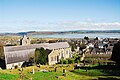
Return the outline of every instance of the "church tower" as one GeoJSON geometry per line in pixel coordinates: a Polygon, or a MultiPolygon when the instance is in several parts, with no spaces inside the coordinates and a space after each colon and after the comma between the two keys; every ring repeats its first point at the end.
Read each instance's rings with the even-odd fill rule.
{"type": "Polygon", "coordinates": [[[25,35],[24,35],[22,39],[20,39],[20,45],[30,45],[31,39],[25,35]]]}

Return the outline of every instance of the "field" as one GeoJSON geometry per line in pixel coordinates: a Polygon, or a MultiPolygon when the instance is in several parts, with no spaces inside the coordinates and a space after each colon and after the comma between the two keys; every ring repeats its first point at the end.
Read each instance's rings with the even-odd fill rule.
{"type": "Polygon", "coordinates": [[[61,67],[61,64],[59,68],[58,65],[55,65],[57,68],[55,72],[55,67],[51,66],[47,66],[47,65],[45,66],[40,66],[40,68],[35,66],[34,66],[23,68],[23,69],[22,73],[20,68],[11,70],[0,70],[0,80],[101,80],[105,79],[110,80],[120,80],[120,75],[119,77],[120,71],[119,69],[119,71],[117,70],[115,74],[117,75],[111,74],[113,75],[111,75],[105,71],[104,71],[100,69],[96,69],[92,67],[92,68],[87,70],[85,69],[80,68],[73,70],[73,65],[68,65],[70,66],[63,65],[63,67],[61,67]],[[35,72],[33,75],[32,70],[34,67],[35,72]],[[46,71],[42,72],[40,71],[42,70],[49,70],[49,72],[46,71]],[[67,70],[65,71],[67,72],[63,73],[63,69],[67,70]]]}

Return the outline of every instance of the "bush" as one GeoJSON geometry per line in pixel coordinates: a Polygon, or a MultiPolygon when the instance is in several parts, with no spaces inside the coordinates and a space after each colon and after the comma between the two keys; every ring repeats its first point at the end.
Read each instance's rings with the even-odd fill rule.
{"type": "Polygon", "coordinates": [[[78,65],[80,62],[80,60],[77,60],[78,65]]]}
{"type": "Polygon", "coordinates": [[[91,58],[85,58],[85,61],[89,63],[92,63],[93,59],[91,58]]]}
{"type": "Polygon", "coordinates": [[[78,58],[78,54],[76,53],[74,54],[73,55],[74,60],[75,59],[78,58]]]}
{"type": "Polygon", "coordinates": [[[58,61],[58,64],[69,64],[80,63],[80,60],[78,56],[76,55],[75,54],[76,57],[71,58],[64,60],[66,59],[61,59],[59,63],[58,61]]]}
{"type": "Polygon", "coordinates": [[[68,63],[70,64],[74,64],[74,59],[70,58],[69,60],[68,58],[68,63]]]}
{"type": "Polygon", "coordinates": [[[74,64],[75,63],[75,59],[73,58],[69,58],[71,59],[65,59],[67,60],[61,59],[59,63],[58,61],[58,64],[74,64]]]}
{"type": "Polygon", "coordinates": [[[19,68],[17,67],[19,66],[15,65],[15,69],[19,68]]]}
{"type": "Polygon", "coordinates": [[[63,59],[62,59],[57,63],[59,64],[63,64],[63,59]]]}
{"type": "Polygon", "coordinates": [[[68,60],[63,60],[63,64],[68,64],[68,60]]]}
{"type": "Polygon", "coordinates": [[[58,61],[58,64],[68,64],[68,60],[66,59],[67,60],[61,59],[59,63],[58,61]]]}

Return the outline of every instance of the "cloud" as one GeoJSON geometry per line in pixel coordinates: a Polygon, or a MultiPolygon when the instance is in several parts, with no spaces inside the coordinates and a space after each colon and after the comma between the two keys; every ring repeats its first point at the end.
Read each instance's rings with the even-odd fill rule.
{"type": "Polygon", "coordinates": [[[88,22],[69,22],[71,23],[66,22],[66,24],[65,22],[59,26],[63,26],[64,29],[68,29],[71,30],[69,29],[74,30],[120,30],[120,23],[119,22],[107,23],[94,23],[90,22],[92,23],[88,22]]]}
{"type": "Polygon", "coordinates": [[[15,31],[13,32],[28,31],[61,31],[76,30],[120,30],[120,22],[103,23],[89,22],[72,21],[67,21],[61,22],[63,21],[57,22],[45,22],[33,21],[29,21],[25,20],[27,21],[6,21],[6,22],[4,21],[0,22],[0,32],[11,32],[15,31]]]}

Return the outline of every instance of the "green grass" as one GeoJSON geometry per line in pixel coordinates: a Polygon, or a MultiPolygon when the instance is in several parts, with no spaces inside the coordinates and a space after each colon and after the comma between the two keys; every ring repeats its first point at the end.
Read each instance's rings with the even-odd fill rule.
{"type": "MultiPolygon", "coordinates": [[[[24,77],[23,75],[23,80],[30,80],[32,77],[32,80],[84,80],[88,79],[86,80],[92,79],[92,77],[83,75],[81,76],[76,74],[72,72],[66,72],[66,76],[61,78],[57,78],[58,76],[62,76],[64,73],[61,72],[63,71],[58,71],[56,72],[35,72],[35,74],[29,73],[23,73],[24,77]]],[[[17,80],[15,79],[20,80],[21,79],[20,76],[20,74],[10,74],[6,73],[8,74],[1,73],[0,76],[0,80],[17,80]]]]}
{"type": "MultiPolygon", "coordinates": [[[[60,71],[54,72],[35,72],[35,74],[29,73],[24,74],[24,75],[23,78],[24,76],[23,80],[30,80],[32,77],[32,80],[85,80],[98,79],[100,77],[106,78],[111,77],[117,78],[115,77],[117,76],[101,76],[104,74],[102,73],[98,70],[88,70],[87,72],[84,70],[75,70],[75,72],[79,72],[77,74],[72,72],[66,72],[66,76],[62,78],[57,79],[59,78],[56,77],[61,76],[64,74],[60,71]]],[[[1,73],[0,76],[0,80],[20,80],[21,79],[19,74],[5,74],[1,73]]],[[[120,77],[119,78],[120,80],[120,77]]]]}
{"type": "Polygon", "coordinates": [[[74,72],[74,73],[82,75],[93,76],[99,76],[108,75],[103,73],[101,72],[103,71],[94,69],[92,70],[86,70],[88,71],[80,69],[76,69],[74,72]]]}
{"type": "MultiPolygon", "coordinates": [[[[67,69],[67,66],[66,68],[64,67],[67,71],[66,74],[66,76],[64,77],[61,75],[65,74],[62,72],[62,68],[58,68],[57,71],[58,72],[51,71],[53,72],[41,72],[38,70],[45,69],[45,68],[47,66],[41,66],[41,68],[38,68],[34,66],[29,67],[23,69],[25,70],[22,72],[22,78],[20,72],[18,69],[8,70],[0,70],[0,80],[21,80],[19,79],[26,80],[31,80],[29,79],[36,80],[88,80],[97,79],[102,77],[103,78],[110,78],[111,80],[111,77],[117,79],[115,78],[119,78],[120,80],[120,76],[111,76],[106,73],[105,74],[102,70],[96,69],[91,69],[86,71],[85,69],[76,69],[73,71],[72,72],[68,71],[68,70],[72,69],[72,68],[70,65],[67,69]],[[33,68],[35,69],[35,74],[30,73],[33,68]],[[61,78],[60,76],[61,76],[63,77],[61,78]],[[56,78],[59,77],[60,77],[60,78],[56,78]]],[[[51,69],[50,67],[50,70],[53,70],[55,69],[51,69]]],[[[47,67],[46,69],[47,69],[49,70],[47,67]]]]}
{"type": "MultiPolygon", "coordinates": [[[[31,74],[31,76],[33,79],[34,80],[79,80],[92,79],[92,77],[86,76],[83,75],[83,76],[78,75],[71,72],[66,72],[66,76],[62,78],[57,79],[59,78],[56,77],[61,76],[64,74],[61,72],[45,72],[47,73],[43,72],[36,72],[35,74],[31,74]]],[[[94,78],[95,80],[95,77],[94,78]]]]}
{"type": "Polygon", "coordinates": [[[14,80],[19,76],[16,74],[6,74],[0,73],[0,80],[14,80]]]}
{"type": "Polygon", "coordinates": [[[32,80],[55,80],[56,78],[56,76],[62,75],[60,73],[50,72],[37,72],[34,74],[27,74],[32,76],[31,77],[34,79],[32,80]]]}

